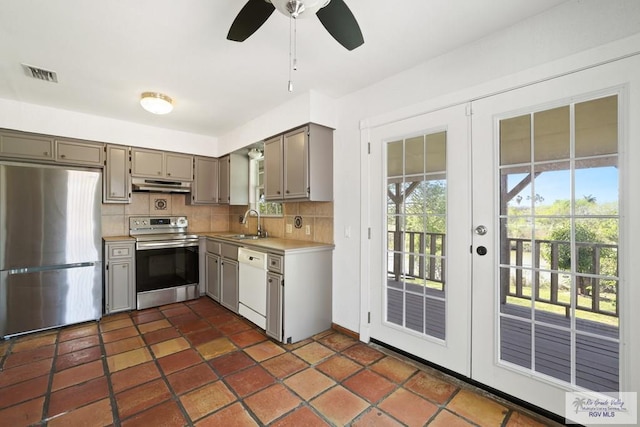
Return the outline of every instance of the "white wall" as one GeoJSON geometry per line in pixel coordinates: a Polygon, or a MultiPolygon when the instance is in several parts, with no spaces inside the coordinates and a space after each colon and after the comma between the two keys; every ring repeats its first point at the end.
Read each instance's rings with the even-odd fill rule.
{"type": "Polygon", "coordinates": [[[366,316],[359,311],[361,279],[360,271],[362,234],[368,224],[361,222],[361,159],[364,148],[361,142],[361,123],[372,125],[427,111],[436,107],[471,99],[567,70],[580,67],[637,49],[629,46],[640,46],[640,37],[617,45],[610,42],[640,33],[640,0],[574,0],[498,33],[399,74],[341,99],[333,100],[315,92],[297,95],[287,103],[219,138],[210,137],[133,124],[117,120],[0,99],[0,127],[122,144],[215,156],[221,155],[304,123],[311,121],[334,128],[334,225],[333,322],[359,332],[361,319],[366,316]]]}
{"type": "Polygon", "coordinates": [[[595,62],[634,50],[640,50],[640,37],[625,41],[622,45],[611,46],[605,44],[640,33],[640,2],[632,0],[618,1],[605,1],[590,0],[569,2],[475,43],[454,51],[339,100],[338,123],[334,138],[334,197],[335,201],[334,226],[336,248],[334,254],[333,319],[335,323],[354,331],[360,331],[361,322],[365,324],[366,314],[359,311],[361,279],[360,271],[361,239],[366,237],[367,224],[361,221],[361,173],[358,160],[362,158],[366,163],[366,149],[361,143],[360,125],[374,125],[429,111],[435,108],[483,96],[501,90],[595,62]],[[346,237],[345,230],[350,230],[351,238],[346,237]]]}
{"type": "Polygon", "coordinates": [[[218,155],[223,155],[246,146],[266,139],[277,134],[310,122],[320,124],[328,127],[335,128],[337,123],[337,117],[335,101],[317,92],[312,91],[294,96],[290,101],[253,120],[221,137],[219,141],[218,155]]]}
{"type": "Polygon", "coordinates": [[[91,140],[110,143],[143,147],[211,156],[215,155],[218,143],[217,138],[195,134],[141,125],[120,120],[20,102],[8,100],[0,98],[0,128],[4,128],[59,136],[91,140]]]}

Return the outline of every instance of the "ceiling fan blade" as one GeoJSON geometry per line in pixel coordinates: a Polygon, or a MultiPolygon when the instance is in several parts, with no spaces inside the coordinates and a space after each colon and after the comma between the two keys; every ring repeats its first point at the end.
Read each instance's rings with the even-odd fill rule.
{"type": "Polygon", "coordinates": [[[322,24],[331,35],[331,36],[348,50],[352,50],[358,47],[364,43],[364,39],[359,26],[353,14],[343,0],[331,0],[328,5],[318,10],[316,14],[322,24]]]}
{"type": "Polygon", "coordinates": [[[266,20],[268,19],[275,9],[273,5],[263,0],[249,0],[241,10],[232,24],[227,36],[228,41],[229,40],[240,42],[244,41],[263,25],[266,20]]]}

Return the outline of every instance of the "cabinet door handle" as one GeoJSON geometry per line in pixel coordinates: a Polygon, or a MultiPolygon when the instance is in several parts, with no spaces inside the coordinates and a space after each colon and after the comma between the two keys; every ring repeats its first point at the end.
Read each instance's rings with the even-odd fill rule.
{"type": "Polygon", "coordinates": [[[46,151],[42,153],[44,154],[43,155],[47,156],[50,154],[46,151]]]}
{"type": "Polygon", "coordinates": [[[66,155],[65,154],[61,154],[60,157],[64,159],[65,157],[66,159],[66,155]]]}
{"type": "Polygon", "coordinates": [[[277,194],[281,194],[281,193],[278,189],[277,194]]]}
{"type": "Polygon", "coordinates": [[[162,175],[161,171],[158,171],[157,173],[158,175],[162,175]]]}
{"type": "Polygon", "coordinates": [[[126,269],[127,266],[124,264],[122,266],[123,269],[126,269]]]}
{"type": "Polygon", "coordinates": [[[167,173],[167,176],[171,176],[171,173],[167,173]]]}
{"type": "Polygon", "coordinates": [[[288,194],[291,192],[288,190],[286,190],[285,193],[288,194]]]}
{"type": "Polygon", "coordinates": [[[274,281],[271,279],[269,279],[268,282],[271,283],[274,281]]]}

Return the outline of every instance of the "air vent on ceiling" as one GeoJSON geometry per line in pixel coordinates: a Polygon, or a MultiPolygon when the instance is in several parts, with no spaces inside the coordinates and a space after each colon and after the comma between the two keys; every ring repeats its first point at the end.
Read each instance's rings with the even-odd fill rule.
{"type": "Polygon", "coordinates": [[[58,81],[56,72],[33,66],[25,64],[21,64],[25,70],[27,76],[46,81],[51,82],[57,83],[58,81]]]}

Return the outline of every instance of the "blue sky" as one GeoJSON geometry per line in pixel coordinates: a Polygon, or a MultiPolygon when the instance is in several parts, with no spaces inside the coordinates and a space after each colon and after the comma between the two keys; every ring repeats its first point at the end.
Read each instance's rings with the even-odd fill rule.
{"type": "MultiPolygon", "coordinates": [[[[607,167],[579,169],[575,170],[576,186],[575,194],[577,199],[587,196],[591,196],[595,197],[597,203],[601,203],[614,202],[618,200],[618,169],[612,166],[607,167]]],[[[566,200],[570,198],[570,174],[568,170],[561,170],[559,171],[547,171],[540,174],[535,181],[535,193],[543,197],[545,205],[552,204],[554,200],[566,200]]],[[[511,188],[527,174],[514,174],[509,177],[509,188],[511,188]]],[[[525,198],[530,192],[530,185],[520,193],[525,198]]]]}

